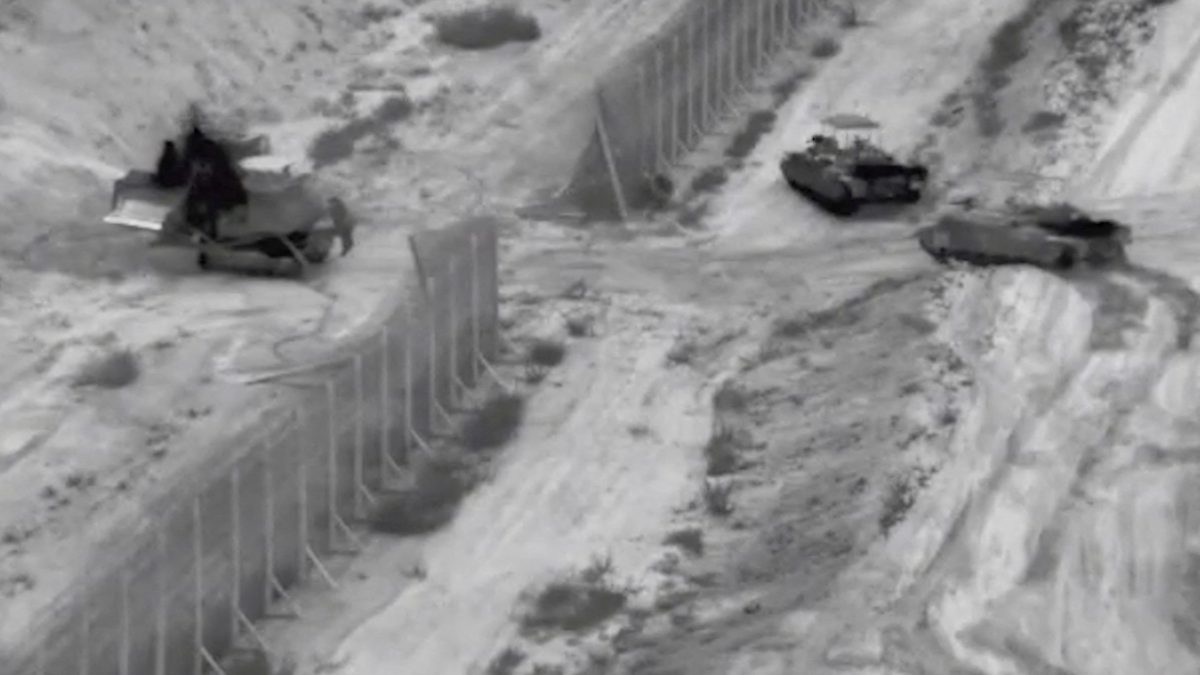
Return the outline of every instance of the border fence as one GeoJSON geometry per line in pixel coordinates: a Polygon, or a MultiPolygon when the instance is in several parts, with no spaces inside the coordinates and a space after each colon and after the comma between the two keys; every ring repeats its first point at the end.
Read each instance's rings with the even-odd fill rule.
{"type": "Polygon", "coordinates": [[[593,219],[626,219],[630,212],[661,202],[670,190],[668,172],[735,107],[736,101],[771,62],[772,57],[790,46],[801,26],[839,0],[697,0],[686,5],[659,38],[636,52],[628,62],[608,73],[598,85],[595,97],[596,115],[595,129],[562,196],[593,219]]]}
{"type": "MultiPolygon", "coordinates": [[[[355,551],[360,545],[351,524],[364,518],[383,491],[403,480],[412,452],[432,452],[428,439],[448,425],[461,395],[486,377],[496,377],[491,365],[498,351],[498,246],[496,221],[475,216],[447,228],[410,237],[420,284],[419,300],[398,306],[378,330],[345,356],[283,374],[279,382],[299,389],[296,402],[264,423],[257,440],[225,454],[210,473],[215,478],[173,498],[176,505],[135,542],[123,564],[55,605],[31,633],[42,639],[11,660],[0,658],[0,672],[15,675],[197,675],[222,672],[218,658],[240,638],[247,637],[268,652],[253,623],[271,612],[299,613],[286,589],[313,576],[335,588],[338,584],[324,564],[332,555],[355,551]]],[[[670,172],[729,112],[776,55],[789,47],[804,23],[840,0],[695,0],[685,5],[660,36],[598,82],[594,131],[562,195],[594,219],[621,219],[670,195],[670,172]]]]}
{"type": "Polygon", "coordinates": [[[125,563],[52,611],[36,634],[44,638],[11,665],[0,662],[5,675],[170,675],[222,673],[218,660],[239,636],[248,636],[268,652],[252,622],[280,609],[298,611],[285,589],[312,576],[337,587],[324,562],[332,555],[357,550],[359,543],[349,523],[365,517],[381,491],[398,483],[411,452],[431,452],[429,437],[445,428],[462,392],[495,373],[490,366],[498,350],[498,230],[494,219],[479,217],[410,238],[422,290],[418,301],[403,304],[390,314],[381,329],[344,357],[281,381],[300,388],[299,401],[265,424],[260,440],[223,457],[215,479],[175,498],[177,507],[157,518],[154,528],[133,545],[125,563]]]}

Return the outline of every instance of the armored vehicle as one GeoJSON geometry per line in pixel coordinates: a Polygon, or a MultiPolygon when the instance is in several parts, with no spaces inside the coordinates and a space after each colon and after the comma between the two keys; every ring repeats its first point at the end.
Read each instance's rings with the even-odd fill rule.
{"type": "MultiPolygon", "coordinates": [[[[780,169],[788,185],[827,211],[839,216],[853,215],[863,204],[890,202],[911,203],[920,200],[929,173],[926,167],[916,164],[905,164],[863,136],[840,140],[830,135],[818,134],[812,136],[807,147],[800,152],[787,152],[780,164],[780,169]]],[[[836,130],[875,129],[878,125],[863,116],[842,114],[827,118],[823,123],[836,130]]]]}
{"type": "Polygon", "coordinates": [[[1073,207],[1062,205],[1050,207],[1019,207],[1006,215],[965,212],[945,215],[935,224],[917,231],[919,246],[939,261],[956,259],[976,264],[1002,264],[1023,263],[1051,269],[1067,270],[1081,264],[1100,266],[1123,263],[1126,259],[1125,247],[1131,240],[1131,228],[1109,220],[1094,219],[1073,207]]]}
{"type": "Polygon", "coordinates": [[[250,267],[260,271],[278,271],[279,263],[292,264],[292,271],[304,273],[310,266],[326,260],[335,238],[341,240],[343,255],[353,246],[353,223],[344,204],[336,197],[319,195],[311,183],[309,173],[281,157],[270,155],[266,137],[217,142],[195,126],[184,142],[185,150],[180,154],[174,141],[165,141],[155,171],[132,170],[114,183],[111,212],[103,219],[106,223],[156,232],[158,245],[195,247],[199,267],[207,269],[218,261],[230,262],[247,254],[260,259],[250,267]]]}

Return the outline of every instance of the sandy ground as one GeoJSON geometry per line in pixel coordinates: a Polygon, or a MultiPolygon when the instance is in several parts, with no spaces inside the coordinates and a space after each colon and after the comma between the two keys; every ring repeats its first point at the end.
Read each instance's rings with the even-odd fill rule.
{"type": "Polygon", "coordinates": [[[780,112],[781,123],[715,199],[702,231],[684,241],[640,237],[632,244],[598,237],[538,245],[532,232],[508,287],[532,290],[535,322],[570,310],[554,293],[581,276],[606,303],[598,337],[572,344],[568,364],[532,400],[532,423],[513,444],[496,479],[471,500],[454,526],[409,550],[429,571],[390,588],[396,597],[341,624],[321,647],[335,672],[366,673],[388,668],[484,673],[488,657],[507,649],[520,666],[503,672],[772,673],[1191,673],[1197,666],[1191,545],[1195,362],[1188,353],[1197,306],[1191,284],[1192,174],[1186,169],[1193,123],[1184,111],[1195,98],[1190,54],[1197,10],[1179,4],[1127,22],[1134,33],[1156,29],[1148,45],[1132,35],[1130,66],[1089,81],[1063,52],[1054,27],[1071,9],[1054,3],[1034,24],[1025,60],[1008,69],[1012,84],[992,100],[1004,128],[982,136],[966,122],[986,89],[976,68],[996,30],[1024,4],[943,1],[934,8],[882,2],[780,112]],[[886,141],[929,158],[942,170],[939,190],[963,189],[988,196],[1069,194],[1135,226],[1130,269],[1058,277],[1028,268],[939,270],[911,245],[912,217],[873,213],[856,223],[837,224],[796,199],[778,181],[773,159],[814,132],[816,117],[845,107],[875,114],[884,124],[886,141]],[[617,577],[632,580],[627,611],[593,632],[547,638],[519,634],[523,589],[534,588],[600,551],[610,552],[617,577]],[[732,478],[734,514],[719,519],[703,512],[701,443],[714,419],[738,432],[745,462],[732,478]],[[669,366],[667,332],[683,330],[699,344],[693,374],[669,366]],[[702,530],[706,549],[695,559],[664,551],[661,538],[682,527],[702,530]],[[1034,114],[1061,106],[1067,120],[1053,135],[1022,127],[1034,114]],[[704,403],[728,379],[741,391],[738,405],[704,413],[704,403]],[[645,418],[653,443],[619,428],[645,418]],[[653,322],[639,313],[650,295],[659,297],[653,322]],[[546,418],[570,432],[550,438],[546,418]]]}
{"type": "MultiPolygon", "coordinates": [[[[219,449],[211,444],[231,431],[251,433],[258,418],[287,400],[287,392],[241,386],[247,378],[335,353],[358,331],[367,330],[413,275],[405,235],[467,213],[516,207],[570,166],[586,132],[589,76],[655,27],[678,3],[525,2],[541,21],[545,36],[533,45],[511,45],[485,55],[459,53],[437,44],[420,14],[404,7],[370,20],[361,7],[302,5],[256,10],[213,6],[202,17],[181,6],[58,2],[32,9],[6,4],[0,46],[21,68],[5,68],[5,103],[0,119],[6,153],[6,222],[0,240],[4,258],[0,421],[0,531],[5,532],[0,557],[0,645],[19,639],[37,612],[79,580],[85,566],[97,572],[182,480],[203,480],[219,449]],[[344,193],[363,221],[358,247],[305,284],[223,274],[199,274],[187,252],[148,250],[143,238],[100,226],[112,180],[130,166],[148,166],[189,98],[209,107],[223,124],[269,133],[278,151],[301,157],[315,133],[371,111],[381,99],[406,94],[419,111],[404,123],[362,140],[355,158],[320,173],[325,188],[344,193]],[[136,383],[118,390],[72,386],[77,373],[90,360],[123,347],[136,354],[141,374],[136,383]],[[540,144],[534,152],[516,154],[511,136],[528,128],[553,129],[564,145],[540,144]],[[96,54],[104,54],[106,70],[61,64],[96,54]],[[83,30],[90,15],[114,17],[100,31],[83,30]],[[168,42],[181,25],[200,27],[168,42]]],[[[426,2],[421,13],[453,9],[455,2],[426,2]]]]}
{"type": "MultiPolygon", "coordinates": [[[[1049,3],[1030,29],[1028,53],[1006,71],[1010,84],[992,95],[978,66],[998,28],[1026,3],[931,0],[917,10],[898,0],[862,3],[866,22],[842,36],[842,53],[817,66],[779,115],[779,123],[709,204],[709,216],[691,233],[655,223],[593,232],[524,222],[505,237],[505,315],[512,336],[562,332],[562,316],[584,311],[598,316],[596,336],[569,340],[567,361],[531,392],[529,418],[496,470],[443,532],[402,543],[379,539],[341,569],[342,592],[303,591],[306,620],[265,626],[268,641],[299,659],[301,672],[950,673],[1192,673],[1197,665],[1192,487],[1195,367],[1189,341],[1197,311],[1190,225],[1200,208],[1187,194],[1197,177],[1186,168],[1197,134],[1188,110],[1200,90],[1190,58],[1200,9],[1181,3],[1131,18],[1125,31],[1156,29],[1148,45],[1120,31],[1107,42],[1132,44],[1129,68],[1086,79],[1081,59],[1063,57],[1058,25],[1070,3],[1049,3]],[[938,268],[912,244],[915,216],[873,211],[850,223],[832,222],[781,185],[775,164],[781,151],[806,141],[820,115],[847,109],[873,114],[884,124],[882,141],[932,162],[940,177],[934,196],[960,189],[990,196],[1067,191],[1136,227],[1131,269],[1060,277],[1028,269],[938,268]],[[584,634],[531,635],[518,630],[528,591],[607,555],[627,595],[625,611],[584,634]],[[733,513],[721,518],[705,512],[703,446],[717,426],[734,431],[742,465],[713,484],[732,486],[733,513]],[[663,544],[668,533],[701,530],[705,550],[692,558],[663,544]],[[1021,130],[1039,112],[1061,113],[1066,121],[1055,131],[1021,130]],[[516,670],[487,669],[504,649],[524,656],[516,670]],[[591,292],[572,301],[559,293],[581,277],[591,292]],[[977,130],[990,117],[1007,122],[989,136],[977,130]],[[727,381],[741,394],[713,408],[727,381]]],[[[650,28],[649,3],[632,2],[549,12],[547,40],[508,61],[409,55],[476,83],[445,116],[402,141],[415,151],[393,162],[411,168],[439,149],[457,149],[426,176],[442,206],[396,205],[447,213],[487,187],[468,209],[520,203],[514,186],[545,187],[567,165],[555,148],[528,141],[531,133],[558,121],[563,138],[587,130],[563,109],[581,109],[570,58],[617,53],[615,37],[650,28]],[[500,165],[477,182],[455,179],[461,165],[535,145],[524,172],[500,165]],[[523,100],[556,100],[517,114],[523,100]]],[[[28,467],[52,455],[43,443],[0,475],[0,495],[40,489],[28,467]]],[[[5,565],[28,566],[55,542],[43,511],[23,554],[8,553],[5,565]]],[[[112,497],[85,497],[63,524],[118,513],[112,497]]],[[[227,369],[278,366],[260,351],[239,351],[227,369]]],[[[402,179],[390,174],[359,191],[376,196],[402,179]]],[[[389,61],[405,51],[382,42],[367,50],[389,61]]],[[[339,260],[330,279],[356,263],[339,260]]],[[[337,170],[342,185],[356,168],[337,170]]],[[[213,362],[199,349],[194,364],[213,362]]]]}

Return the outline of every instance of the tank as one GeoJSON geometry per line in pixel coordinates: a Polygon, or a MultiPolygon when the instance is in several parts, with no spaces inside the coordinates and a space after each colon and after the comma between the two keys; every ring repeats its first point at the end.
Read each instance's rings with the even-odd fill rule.
{"type": "Polygon", "coordinates": [[[1126,262],[1125,246],[1131,241],[1131,228],[1113,221],[1092,218],[1077,209],[1057,207],[1030,207],[1018,209],[1008,215],[957,213],[943,215],[934,225],[923,228],[917,232],[918,243],[928,254],[943,262],[954,259],[976,264],[1030,264],[1048,269],[1065,270],[1081,265],[1100,267],[1126,262]]]}
{"type": "Polygon", "coordinates": [[[861,137],[844,144],[833,137],[819,134],[813,136],[804,151],[786,153],[780,164],[780,169],[787,184],[823,209],[838,216],[854,215],[863,204],[892,202],[913,203],[919,201],[928,178],[928,169],[920,165],[903,163],[876,145],[861,137]]]}

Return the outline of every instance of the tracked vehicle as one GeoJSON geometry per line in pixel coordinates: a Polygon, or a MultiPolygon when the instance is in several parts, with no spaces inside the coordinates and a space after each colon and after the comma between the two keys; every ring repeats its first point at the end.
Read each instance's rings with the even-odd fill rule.
{"type": "Polygon", "coordinates": [[[919,246],[940,262],[955,259],[975,264],[1030,264],[1049,269],[1066,270],[1081,265],[1097,267],[1124,263],[1126,259],[1126,246],[1131,240],[1131,228],[1114,221],[1095,219],[1073,207],[1060,205],[1052,207],[1020,207],[1007,214],[961,212],[945,215],[935,224],[917,232],[919,246]]]}
{"type": "MultiPolygon", "coordinates": [[[[927,167],[902,162],[862,135],[840,140],[833,135],[813,135],[804,151],[786,153],[780,164],[780,169],[788,185],[828,212],[840,216],[852,216],[863,204],[892,202],[912,203],[920,200],[929,173],[927,167]]],[[[839,131],[876,129],[878,125],[870,119],[856,115],[837,115],[824,120],[825,125],[839,131]]]]}
{"type": "Polygon", "coordinates": [[[183,143],[185,150],[178,153],[175,141],[165,141],[155,172],[133,169],[114,183],[110,213],[102,219],[106,223],[156,233],[155,245],[195,248],[197,264],[204,269],[222,267],[246,271],[303,275],[312,265],[325,262],[336,239],[341,241],[343,255],[352,248],[354,225],[344,204],[337,197],[321,195],[312,185],[310,173],[285,158],[271,155],[266,137],[216,142],[196,127],[183,143]]]}

